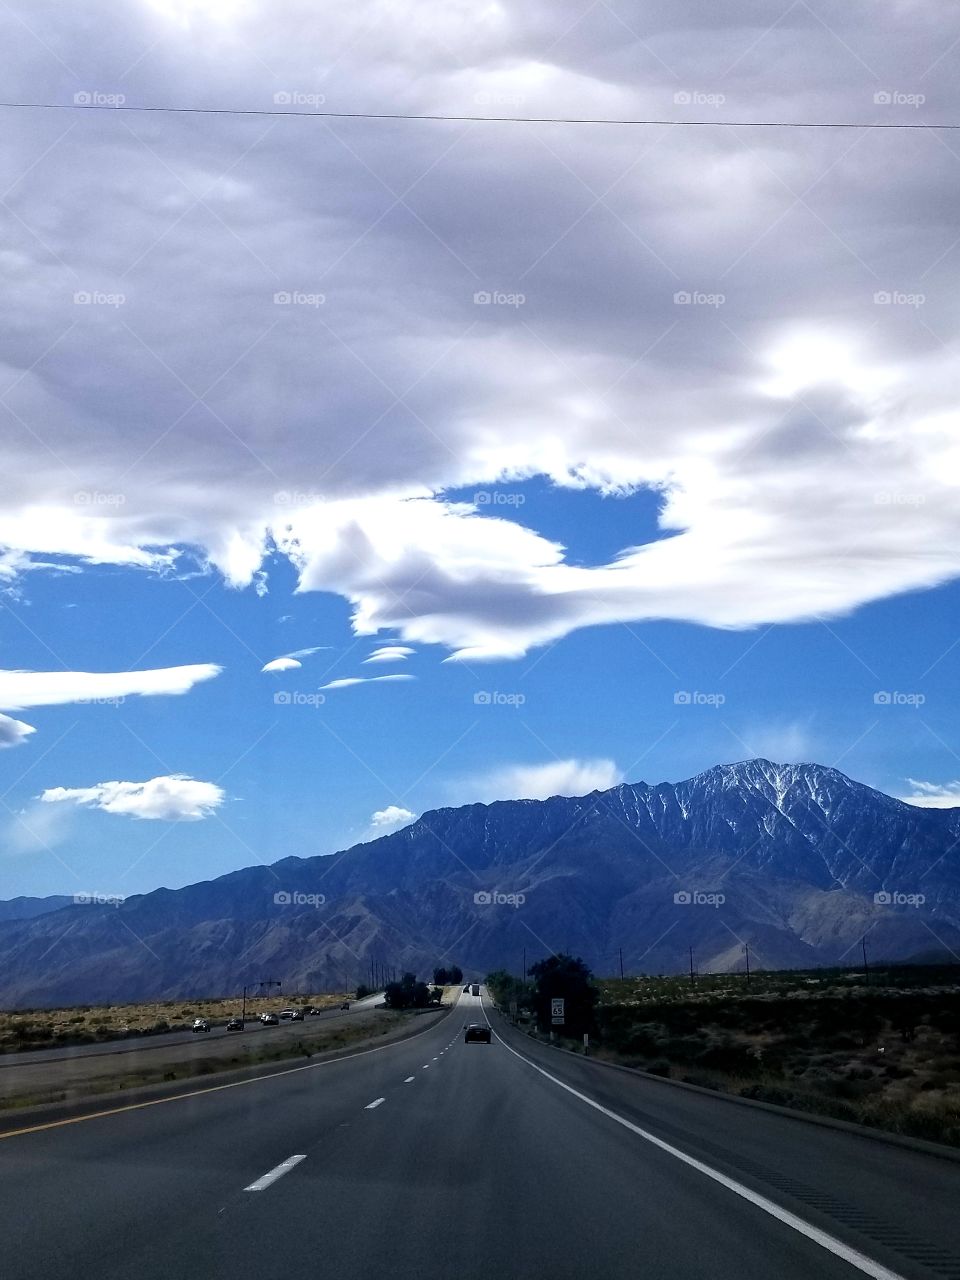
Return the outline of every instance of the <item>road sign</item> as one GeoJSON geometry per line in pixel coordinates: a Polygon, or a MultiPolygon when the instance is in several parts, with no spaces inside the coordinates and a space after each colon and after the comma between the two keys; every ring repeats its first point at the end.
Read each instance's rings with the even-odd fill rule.
{"type": "Polygon", "coordinates": [[[518,1003],[515,999],[509,1002],[509,1010],[512,1016],[516,1016],[518,1009],[518,1003]]]}
{"type": "Polygon", "coordinates": [[[564,998],[551,998],[551,1021],[552,1025],[563,1025],[565,1021],[564,1007],[565,1003],[564,998]]]}

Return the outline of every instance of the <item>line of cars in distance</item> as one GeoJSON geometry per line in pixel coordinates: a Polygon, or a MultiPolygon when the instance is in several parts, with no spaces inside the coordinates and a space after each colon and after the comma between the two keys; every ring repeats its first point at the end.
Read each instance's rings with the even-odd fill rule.
{"type": "MultiPolygon", "coordinates": [[[[263,1026],[276,1026],[285,1021],[303,1021],[306,1016],[316,1016],[326,1011],[318,1007],[304,1006],[300,1008],[289,1008],[274,1012],[265,1012],[260,1014],[257,1019],[263,1026]]],[[[211,1021],[203,1017],[196,1017],[191,1028],[194,1033],[205,1033],[211,1030],[211,1021]]],[[[244,1031],[245,1022],[241,1017],[233,1017],[224,1025],[227,1032],[244,1031]]],[[[341,1011],[347,1011],[351,1008],[350,1001],[343,1001],[339,1007],[341,1011]]]]}

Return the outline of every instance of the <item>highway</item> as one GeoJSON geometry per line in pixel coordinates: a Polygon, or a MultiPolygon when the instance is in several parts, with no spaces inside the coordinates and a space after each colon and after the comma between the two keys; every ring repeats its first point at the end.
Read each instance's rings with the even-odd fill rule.
{"type": "Polygon", "coordinates": [[[301,1065],[268,1078],[68,1122],[4,1121],[28,1127],[0,1135],[0,1204],[5,1276],[70,1278],[279,1277],[317,1273],[358,1280],[374,1277],[436,1280],[652,1277],[670,1280],[835,1280],[869,1274],[880,1280],[956,1280],[960,1275],[960,1163],[618,1071],[536,1044],[492,1012],[493,1044],[464,1044],[462,1024],[489,1017],[479,999],[463,994],[456,1009],[416,1037],[324,1063],[301,1065]]]}
{"type": "MultiPolygon", "coordinates": [[[[148,1053],[152,1050],[183,1044],[194,1044],[198,1041],[228,1038],[235,1039],[242,1033],[226,1032],[225,1022],[212,1023],[209,1033],[195,1033],[191,1029],[157,1033],[152,1035],[136,1035],[88,1044],[62,1046],[54,1048],[19,1051],[0,1054],[0,1070],[86,1057],[98,1057],[108,1054],[148,1053]]],[[[302,1023],[284,1021],[279,1028],[261,1026],[257,1014],[248,1014],[243,1035],[255,1034],[262,1031],[279,1039],[278,1032],[292,1028],[302,1034],[312,1027],[336,1018],[347,1017],[370,1010],[383,1001],[383,993],[379,992],[352,1003],[349,1010],[343,1010],[336,1006],[324,1009],[318,1014],[308,1015],[302,1023]]],[[[278,1011],[284,1005],[280,1000],[273,1011],[278,1011]]]]}

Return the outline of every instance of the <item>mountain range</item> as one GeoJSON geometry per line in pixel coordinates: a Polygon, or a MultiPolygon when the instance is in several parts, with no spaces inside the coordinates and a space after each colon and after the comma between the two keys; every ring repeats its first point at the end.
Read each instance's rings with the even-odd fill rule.
{"type": "Polygon", "coordinates": [[[428,975],[436,963],[457,962],[471,976],[502,966],[514,971],[556,950],[577,953],[598,973],[645,973],[684,972],[691,961],[703,972],[742,969],[748,956],[757,969],[859,963],[864,943],[872,960],[960,959],[960,809],[915,808],[819,764],[782,764],[756,759],[720,765],[681,783],[627,784],[581,797],[506,801],[432,810],[399,831],[330,856],[290,857],[175,890],[161,889],[119,903],[51,904],[43,913],[12,920],[0,904],[0,1006],[22,1007],[186,997],[237,991],[245,983],[279,978],[287,992],[353,985],[369,974],[371,960],[428,975]]]}

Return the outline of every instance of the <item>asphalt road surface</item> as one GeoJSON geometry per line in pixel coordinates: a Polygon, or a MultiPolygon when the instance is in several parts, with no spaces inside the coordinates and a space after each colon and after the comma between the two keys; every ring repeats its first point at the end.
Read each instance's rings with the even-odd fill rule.
{"type": "Polygon", "coordinates": [[[257,1081],[0,1136],[0,1223],[5,1277],[119,1278],[336,1276],[340,1279],[551,1280],[568,1277],[747,1280],[838,1280],[865,1275],[939,1280],[960,1279],[960,1163],[633,1076],[537,1045],[492,1014],[493,1044],[464,1044],[462,1023],[487,1019],[478,999],[462,995],[458,1008],[417,1037],[257,1081]]]}

